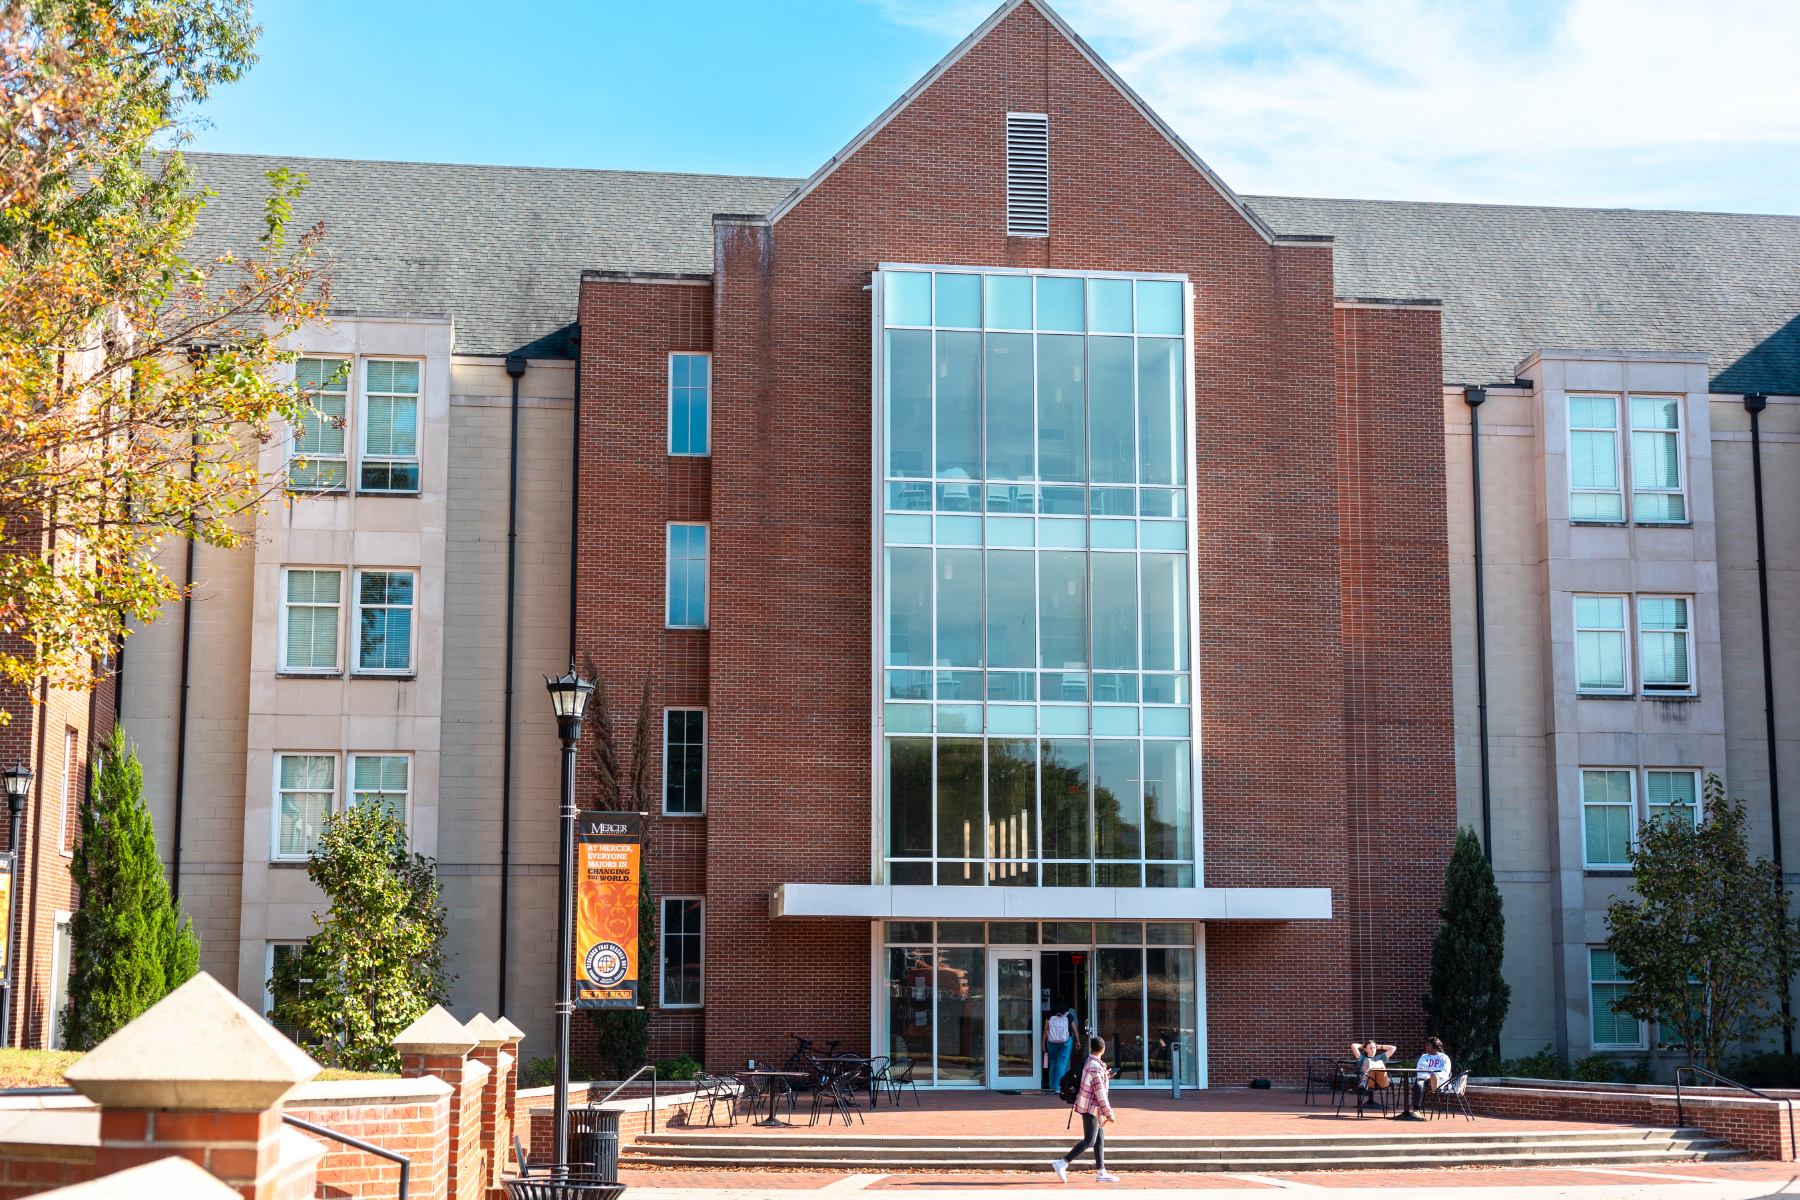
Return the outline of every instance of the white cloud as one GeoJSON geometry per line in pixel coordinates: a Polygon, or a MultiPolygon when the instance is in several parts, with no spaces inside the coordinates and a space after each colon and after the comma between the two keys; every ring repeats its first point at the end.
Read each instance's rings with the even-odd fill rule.
{"type": "MultiPolygon", "coordinates": [[[[1800,213],[1800,8],[1790,0],[1510,0],[1262,0],[1062,0],[1057,10],[1236,188],[1251,193],[1609,206],[1709,208],[1800,213]]],[[[889,19],[961,37],[993,7],[954,0],[881,0],[889,19]]]]}

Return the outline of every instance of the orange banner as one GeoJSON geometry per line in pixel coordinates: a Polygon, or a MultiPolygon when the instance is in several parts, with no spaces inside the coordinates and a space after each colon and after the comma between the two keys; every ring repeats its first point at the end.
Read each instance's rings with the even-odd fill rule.
{"type": "Polygon", "coordinates": [[[638,813],[581,813],[576,864],[576,905],[575,1008],[639,1008],[638,989],[640,973],[639,914],[641,817],[638,813]]]}

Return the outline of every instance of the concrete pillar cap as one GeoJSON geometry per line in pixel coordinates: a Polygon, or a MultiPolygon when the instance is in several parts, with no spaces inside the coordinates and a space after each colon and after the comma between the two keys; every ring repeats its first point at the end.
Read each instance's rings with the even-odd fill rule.
{"type": "Polygon", "coordinates": [[[479,1013],[464,1024],[465,1031],[477,1041],[478,1046],[485,1049],[495,1048],[502,1045],[508,1040],[506,1034],[501,1030],[484,1014],[479,1013]]]}
{"type": "Polygon", "coordinates": [[[99,1179],[44,1193],[62,1200],[242,1200],[242,1194],[187,1158],[173,1156],[105,1176],[99,1179]]]}
{"type": "Polygon", "coordinates": [[[452,1057],[464,1056],[479,1043],[442,1005],[434,1005],[431,1009],[410,1025],[392,1040],[391,1045],[400,1055],[452,1057]]]}
{"type": "Polygon", "coordinates": [[[505,1034],[508,1041],[521,1040],[525,1037],[525,1033],[503,1015],[494,1022],[497,1028],[505,1034]]]}
{"type": "Polygon", "coordinates": [[[321,1066],[204,971],[161,1000],[72,1065],[63,1073],[70,1086],[105,1108],[240,1112],[266,1111],[320,1072],[321,1066]]]}

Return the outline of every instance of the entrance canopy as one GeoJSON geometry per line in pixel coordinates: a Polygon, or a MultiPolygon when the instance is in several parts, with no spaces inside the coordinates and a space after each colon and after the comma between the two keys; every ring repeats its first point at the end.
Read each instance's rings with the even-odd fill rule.
{"type": "Polygon", "coordinates": [[[776,886],[769,898],[770,920],[841,918],[896,919],[1030,919],[1204,921],[1281,921],[1332,918],[1330,888],[1207,888],[951,887],[891,885],[832,885],[789,883],[776,886]]]}

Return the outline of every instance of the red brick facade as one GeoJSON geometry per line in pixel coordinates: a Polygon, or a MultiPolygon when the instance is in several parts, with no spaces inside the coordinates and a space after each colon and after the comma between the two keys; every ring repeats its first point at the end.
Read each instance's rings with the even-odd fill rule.
{"type": "Polygon", "coordinates": [[[1193,286],[1199,553],[1197,699],[1206,886],[1331,888],[1332,921],[1208,926],[1205,947],[1205,1013],[1213,1083],[1295,1075],[1306,1052],[1339,1049],[1354,1034],[1415,1041],[1438,888],[1454,825],[1447,576],[1437,316],[1426,311],[1334,308],[1330,245],[1266,237],[1029,2],[1013,11],[776,222],[718,221],[711,283],[587,275],[582,290],[578,647],[606,673],[622,727],[648,670],[663,703],[709,708],[707,817],[653,821],[652,888],[707,897],[706,1027],[687,1012],[654,1015],[653,1054],[686,1049],[720,1069],[779,1054],[790,1030],[862,1048],[871,1024],[868,922],[770,923],[767,895],[782,882],[866,884],[871,881],[871,273],[882,261],[1186,274],[1193,286]],[[1009,110],[1050,113],[1051,219],[1048,239],[1006,236],[1004,120],[1009,110]],[[664,523],[710,520],[710,630],[664,630],[664,523]],[[666,454],[667,353],[710,349],[714,356],[711,460],[676,460],[666,454]]]}

